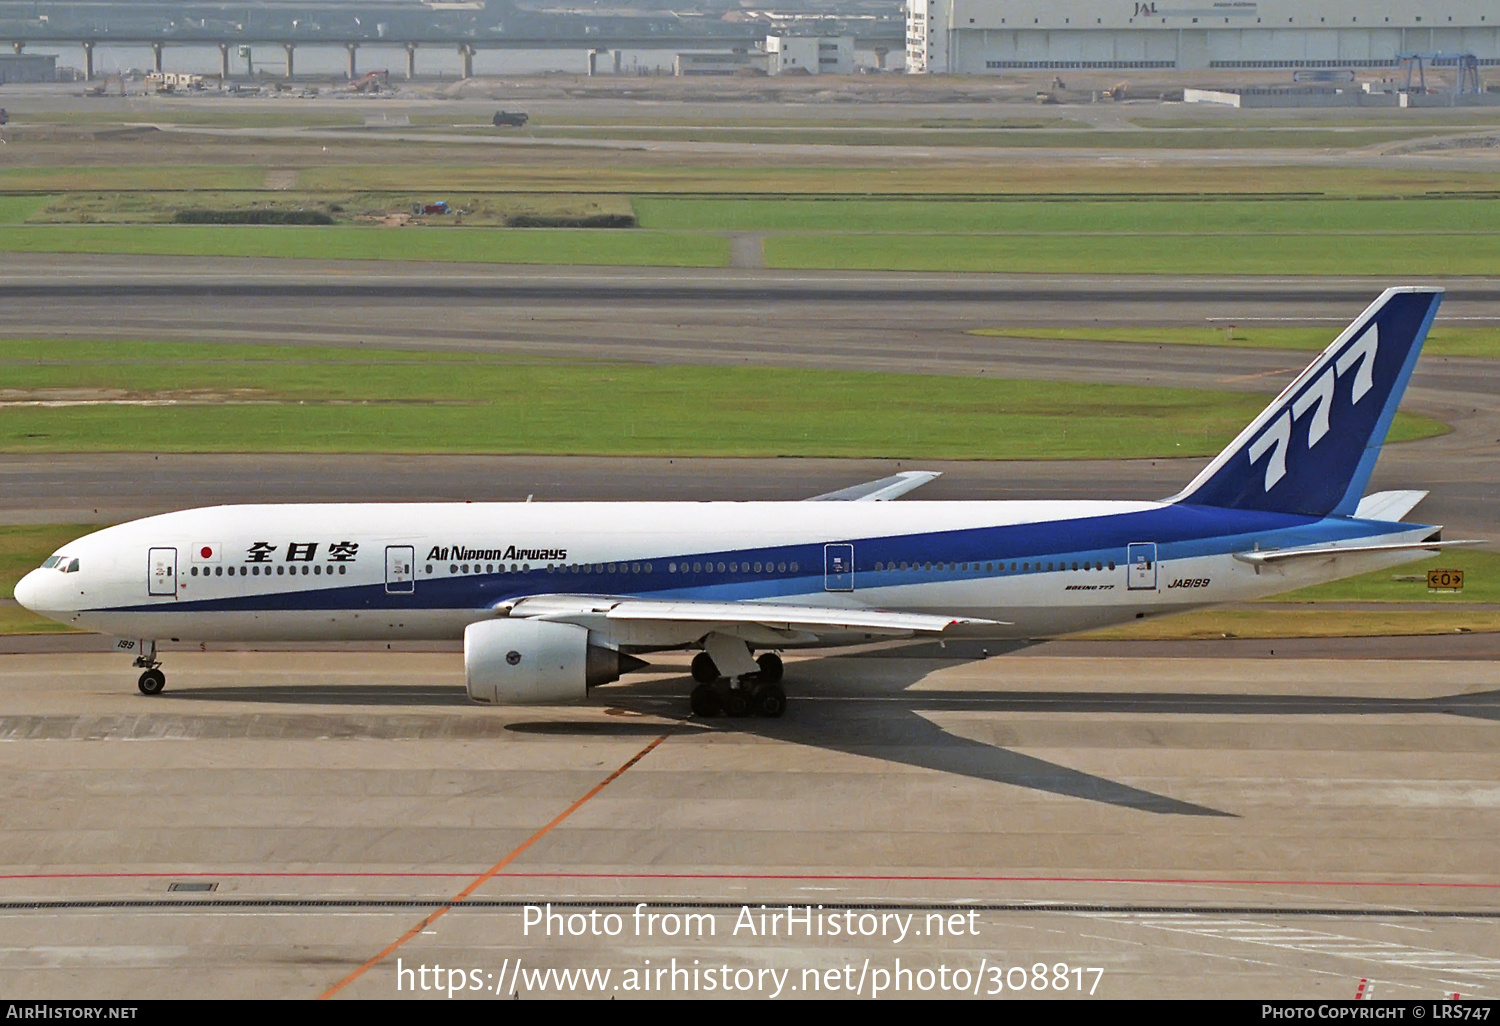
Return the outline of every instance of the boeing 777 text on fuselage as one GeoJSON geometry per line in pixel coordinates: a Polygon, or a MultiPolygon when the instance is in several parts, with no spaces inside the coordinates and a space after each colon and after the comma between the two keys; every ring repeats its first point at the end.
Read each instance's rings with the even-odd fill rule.
{"type": "Polygon", "coordinates": [[[1409,287],[1387,289],[1179,494],[1159,501],[889,501],[937,476],[913,471],[799,502],[308,504],[220,506],[164,514],[101,530],[64,546],[15,587],[22,606],[70,626],[117,636],[140,668],[139,690],[154,695],[165,687],[155,641],[322,641],[462,638],[469,696],[491,704],[552,703],[583,698],[588,688],[645,665],[640,655],[695,649],[693,712],[780,716],[786,705],[779,650],[909,637],[1006,639],[1065,633],[1225,602],[1247,600],[1397,564],[1443,544],[1438,527],[1402,521],[1426,492],[1363,493],[1442,296],[1439,289],[1409,287]]]}

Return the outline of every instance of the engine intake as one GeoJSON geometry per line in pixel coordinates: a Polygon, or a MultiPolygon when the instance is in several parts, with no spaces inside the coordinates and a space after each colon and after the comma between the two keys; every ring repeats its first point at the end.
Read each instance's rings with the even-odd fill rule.
{"type": "Polygon", "coordinates": [[[551,704],[583,700],[589,687],[617,680],[625,672],[647,664],[611,648],[590,644],[588,628],[576,625],[531,619],[495,619],[470,624],[463,633],[466,686],[469,697],[475,702],[506,705],[551,704]]]}

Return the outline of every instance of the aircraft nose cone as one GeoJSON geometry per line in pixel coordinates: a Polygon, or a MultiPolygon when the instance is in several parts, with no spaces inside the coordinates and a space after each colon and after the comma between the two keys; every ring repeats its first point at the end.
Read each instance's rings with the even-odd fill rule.
{"type": "Polygon", "coordinates": [[[43,571],[33,570],[23,577],[16,585],[14,589],[14,597],[21,606],[31,611],[37,611],[41,604],[41,599],[44,589],[41,579],[43,571]]]}

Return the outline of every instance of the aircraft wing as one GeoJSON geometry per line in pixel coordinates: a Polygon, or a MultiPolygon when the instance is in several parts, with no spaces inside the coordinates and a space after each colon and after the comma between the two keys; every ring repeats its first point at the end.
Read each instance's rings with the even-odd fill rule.
{"type": "Polygon", "coordinates": [[[940,634],[955,625],[1000,625],[999,621],[880,610],[773,603],[643,599],[617,596],[547,595],[523,598],[497,608],[512,617],[531,617],[563,621],[582,615],[604,616],[607,620],[672,622],[702,625],[706,630],[739,626],[756,626],[779,632],[836,633],[852,631],[899,636],[915,634],[940,634]]]}
{"type": "Polygon", "coordinates": [[[1254,565],[1270,565],[1291,560],[1359,554],[1394,552],[1409,550],[1414,552],[1439,550],[1443,548],[1484,544],[1484,540],[1452,540],[1353,546],[1323,546],[1233,553],[1235,559],[1254,565]]]}
{"type": "Polygon", "coordinates": [[[941,472],[925,471],[905,471],[883,478],[811,497],[803,501],[889,501],[915,489],[941,476],[941,472]]]}

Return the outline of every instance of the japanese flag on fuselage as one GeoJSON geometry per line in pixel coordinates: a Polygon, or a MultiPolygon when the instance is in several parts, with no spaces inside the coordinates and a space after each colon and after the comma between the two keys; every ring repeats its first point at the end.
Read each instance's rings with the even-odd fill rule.
{"type": "Polygon", "coordinates": [[[197,563],[219,563],[221,559],[221,546],[217,543],[200,543],[192,547],[192,562],[197,563]]]}

